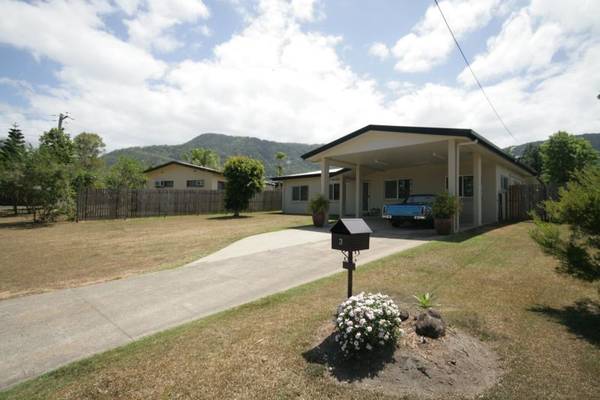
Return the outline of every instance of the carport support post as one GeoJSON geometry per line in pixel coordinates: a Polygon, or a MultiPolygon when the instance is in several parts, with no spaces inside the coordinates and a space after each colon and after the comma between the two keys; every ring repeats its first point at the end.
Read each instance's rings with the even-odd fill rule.
{"type": "Polygon", "coordinates": [[[356,180],[355,189],[355,217],[358,218],[360,217],[361,203],[361,168],[360,164],[357,164],[355,170],[355,182],[356,180]]]}
{"type": "Polygon", "coordinates": [[[473,152],[473,192],[474,190],[473,208],[474,224],[476,227],[482,225],[482,196],[481,177],[482,173],[481,156],[478,152],[473,152]]]}
{"type": "MultiPolygon", "coordinates": [[[[457,196],[457,165],[456,161],[457,155],[457,148],[455,139],[448,139],[448,163],[447,167],[448,185],[448,192],[450,195],[457,196]]],[[[457,214],[453,218],[453,231],[456,232],[457,214]]]]}
{"type": "MultiPolygon", "coordinates": [[[[321,194],[327,199],[329,199],[329,160],[324,157],[321,161],[321,194]]],[[[325,214],[325,223],[327,224],[329,220],[329,214],[328,210],[325,214]]]]}
{"type": "Polygon", "coordinates": [[[339,218],[343,218],[344,217],[345,205],[345,178],[343,174],[342,174],[340,178],[340,182],[339,201],[339,218]]]}

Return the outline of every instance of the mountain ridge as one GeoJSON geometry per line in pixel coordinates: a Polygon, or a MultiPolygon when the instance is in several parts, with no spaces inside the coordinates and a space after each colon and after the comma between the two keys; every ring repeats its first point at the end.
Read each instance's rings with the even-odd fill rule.
{"type": "Polygon", "coordinates": [[[201,134],[182,144],[168,145],[137,146],[114,150],[106,154],[102,157],[109,166],[113,164],[122,156],[134,158],[142,162],[146,167],[150,167],[174,160],[183,160],[183,155],[194,148],[201,147],[211,149],[219,155],[223,164],[230,156],[242,155],[257,159],[264,163],[266,176],[276,176],[276,167],[278,162],[274,155],[280,151],[287,155],[284,165],[284,174],[308,172],[319,168],[312,163],[302,160],[301,155],[322,145],[319,144],[308,144],[289,142],[280,142],[261,139],[254,137],[236,136],[219,133],[207,132],[201,134]]]}

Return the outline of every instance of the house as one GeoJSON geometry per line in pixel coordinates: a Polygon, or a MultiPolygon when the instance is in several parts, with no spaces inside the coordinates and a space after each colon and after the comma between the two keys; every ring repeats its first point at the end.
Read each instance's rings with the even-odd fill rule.
{"type": "Polygon", "coordinates": [[[455,218],[454,225],[456,231],[462,226],[477,226],[498,221],[508,214],[508,186],[515,184],[534,183],[536,172],[470,129],[459,129],[378,125],[369,125],[305,154],[301,158],[320,165],[320,171],[270,178],[282,183],[283,213],[308,213],[308,200],[318,194],[323,194],[330,199],[330,213],[345,216],[380,215],[383,205],[402,201],[409,194],[434,194],[447,191],[460,197],[461,211],[455,218]]]}
{"type": "Polygon", "coordinates": [[[226,180],[221,171],[180,161],[174,160],[148,169],[144,171],[147,177],[147,188],[170,189],[218,190],[224,190],[226,180]]]}

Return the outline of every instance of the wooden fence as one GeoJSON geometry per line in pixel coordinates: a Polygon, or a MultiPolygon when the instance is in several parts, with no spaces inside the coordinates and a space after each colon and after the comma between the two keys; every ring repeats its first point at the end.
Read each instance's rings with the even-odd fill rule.
{"type": "Polygon", "coordinates": [[[508,219],[515,220],[522,220],[529,219],[531,211],[534,211],[543,218],[546,218],[545,212],[542,206],[543,201],[558,198],[558,187],[538,184],[533,185],[513,185],[509,187],[508,196],[508,207],[507,211],[508,215],[508,219]]]}
{"type": "MultiPolygon", "coordinates": [[[[96,189],[91,188],[80,191],[77,196],[77,220],[130,218],[139,217],[200,214],[225,212],[224,201],[224,191],[208,190],[139,189],[130,190],[96,189]]],[[[281,210],[282,206],[281,191],[263,191],[252,198],[247,211],[272,211],[281,210]]]]}

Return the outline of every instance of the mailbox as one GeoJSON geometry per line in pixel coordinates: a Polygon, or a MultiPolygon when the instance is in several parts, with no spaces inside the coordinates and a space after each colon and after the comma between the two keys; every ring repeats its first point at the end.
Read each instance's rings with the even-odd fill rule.
{"type": "Polygon", "coordinates": [[[330,230],[332,237],[332,249],[333,249],[351,252],[369,249],[369,238],[372,231],[363,219],[359,218],[348,218],[346,219],[339,219],[330,230]]]}

